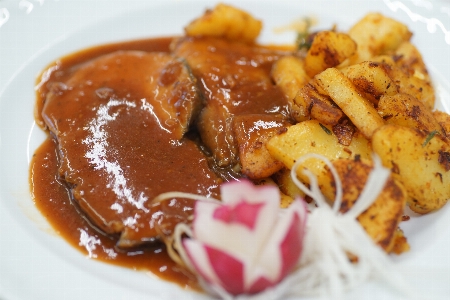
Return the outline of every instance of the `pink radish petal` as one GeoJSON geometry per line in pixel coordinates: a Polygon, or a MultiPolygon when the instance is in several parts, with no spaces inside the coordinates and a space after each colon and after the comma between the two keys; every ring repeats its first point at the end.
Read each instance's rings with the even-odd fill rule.
{"type": "Polygon", "coordinates": [[[195,206],[190,238],[183,240],[182,245],[193,269],[209,284],[219,287],[231,295],[248,294],[258,293],[277,284],[294,269],[297,264],[302,251],[302,245],[305,228],[306,206],[297,198],[288,209],[279,211],[280,192],[276,186],[256,186],[249,181],[244,181],[227,183],[221,186],[221,193],[222,203],[212,202],[198,202],[195,206]]]}
{"type": "Polygon", "coordinates": [[[206,251],[208,255],[209,260],[215,272],[223,283],[223,287],[231,294],[236,295],[241,294],[245,292],[244,287],[244,279],[243,281],[244,268],[243,264],[238,260],[224,252],[207,246],[205,246],[206,251]]]}
{"type": "Polygon", "coordinates": [[[260,277],[249,289],[246,293],[251,294],[255,294],[260,292],[274,285],[274,282],[272,282],[264,277],[260,277]]]}
{"type": "Polygon", "coordinates": [[[298,214],[295,214],[293,218],[292,223],[285,237],[280,246],[280,248],[282,259],[282,269],[280,279],[284,278],[293,268],[296,264],[300,257],[302,250],[302,245],[304,233],[304,228],[302,225],[303,221],[300,218],[298,214]]]}
{"type": "Polygon", "coordinates": [[[263,203],[253,204],[246,202],[243,200],[233,207],[227,206],[223,206],[219,207],[214,211],[213,216],[214,219],[220,220],[228,224],[235,223],[242,224],[253,230],[257,220],[260,209],[265,205],[263,203]]]}

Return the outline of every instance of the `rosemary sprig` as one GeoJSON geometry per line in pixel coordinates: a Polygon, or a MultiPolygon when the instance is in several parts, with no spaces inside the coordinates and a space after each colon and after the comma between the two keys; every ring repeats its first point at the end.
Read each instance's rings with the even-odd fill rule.
{"type": "Polygon", "coordinates": [[[320,127],[329,135],[332,135],[332,133],[327,127],[320,123],[319,122],[320,127]]]}
{"type": "Polygon", "coordinates": [[[425,147],[433,137],[437,134],[439,134],[439,131],[435,130],[431,132],[430,132],[426,138],[422,145],[422,147],[425,147]]]}
{"type": "Polygon", "coordinates": [[[311,42],[309,38],[310,34],[310,29],[314,22],[309,18],[303,18],[304,26],[303,30],[299,31],[298,30],[296,41],[297,49],[300,50],[304,49],[308,50],[311,46],[311,42]]]}

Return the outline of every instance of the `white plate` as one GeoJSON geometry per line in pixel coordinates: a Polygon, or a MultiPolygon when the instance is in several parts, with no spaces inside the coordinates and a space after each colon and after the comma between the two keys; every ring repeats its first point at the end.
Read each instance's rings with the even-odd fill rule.
{"type": "MultiPolygon", "coordinates": [[[[49,63],[58,57],[88,46],[109,42],[146,37],[180,34],[184,25],[216,3],[208,1],[172,0],[158,1],[120,0],[96,1],[42,0],[16,1],[0,0],[0,299],[49,299],[198,299],[203,297],[198,294],[184,291],[176,285],[158,280],[148,274],[105,264],[86,258],[55,234],[34,206],[29,194],[28,164],[34,150],[44,138],[44,134],[34,126],[33,117],[35,75],[49,63]]],[[[318,28],[328,28],[335,23],[345,30],[368,11],[378,11],[406,23],[414,33],[413,42],[420,48],[436,82],[440,109],[450,112],[450,32],[450,2],[416,0],[412,1],[371,0],[361,1],[347,0],[281,1],[231,0],[227,2],[246,9],[264,21],[264,32],[261,40],[265,42],[292,41],[292,35],[275,35],[272,30],[303,16],[316,15],[320,21],[318,28]]],[[[450,208],[449,204],[438,212],[402,223],[412,248],[410,252],[392,259],[405,273],[407,278],[426,299],[448,298],[450,294],[450,208]]],[[[372,281],[348,295],[348,299],[399,299],[384,284],[372,281]]]]}

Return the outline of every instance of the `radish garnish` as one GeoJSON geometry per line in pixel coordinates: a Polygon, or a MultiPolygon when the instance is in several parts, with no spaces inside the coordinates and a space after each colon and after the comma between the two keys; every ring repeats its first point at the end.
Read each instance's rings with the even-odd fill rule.
{"type": "MultiPolygon", "coordinates": [[[[221,194],[222,202],[212,201],[199,201],[195,204],[193,221],[191,227],[181,224],[175,229],[172,255],[176,255],[208,285],[207,289],[224,297],[233,295],[258,293],[277,284],[293,270],[298,263],[303,247],[303,239],[306,221],[306,208],[303,200],[297,199],[286,209],[280,211],[280,192],[276,186],[255,186],[249,181],[243,180],[225,183],[221,187],[221,194]],[[191,237],[182,239],[182,235],[191,237]]],[[[190,195],[177,193],[177,197],[194,198],[190,195]]],[[[160,196],[158,200],[172,196],[168,194],[160,196]]]]}

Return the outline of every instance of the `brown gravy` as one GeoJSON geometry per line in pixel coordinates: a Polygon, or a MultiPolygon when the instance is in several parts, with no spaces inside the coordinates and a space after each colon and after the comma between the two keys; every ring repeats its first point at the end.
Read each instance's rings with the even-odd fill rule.
{"type": "MultiPolygon", "coordinates": [[[[94,229],[86,218],[80,217],[80,213],[71,201],[69,190],[59,177],[58,172],[59,165],[58,148],[56,141],[49,135],[48,139],[36,150],[30,165],[30,175],[32,195],[37,207],[47,219],[56,231],[75,248],[91,258],[137,270],[150,271],[162,279],[175,282],[185,288],[200,290],[197,281],[193,275],[173,262],[166,253],[164,244],[156,243],[132,249],[127,251],[116,248],[117,241],[116,237],[104,234],[94,229]]],[[[36,120],[41,127],[45,126],[41,114],[46,96],[49,91],[47,82],[63,82],[69,78],[77,67],[87,61],[118,50],[128,50],[168,52],[172,38],[160,38],[127,42],[100,46],[80,51],[58,60],[47,68],[39,79],[44,78],[45,82],[42,84],[38,82],[36,109],[36,120]]]]}
{"type": "MultiPolygon", "coordinates": [[[[165,246],[161,243],[153,243],[126,251],[117,248],[118,236],[104,233],[94,228],[88,218],[80,216],[79,209],[72,202],[69,189],[58,174],[60,170],[60,150],[58,144],[49,134],[48,138],[35,153],[30,168],[30,178],[33,197],[37,207],[48,220],[56,231],[74,247],[91,258],[137,270],[148,270],[163,279],[174,282],[186,288],[200,290],[198,282],[193,275],[173,262],[166,253],[165,246]]],[[[36,122],[43,128],[48,129],[41,115],[47,95],[51,92],[50,83],[66,82],[85,63],[104,55],[121,50],[133,50],[151,52],[169,52],[173,38],[158,38],[105,45],[83,50],[60,59],[51,64],[41,75],[37,83],[36,122]]],[[[248,88],[244,85],[241,90],[249,95],[256,95],[258,100],[253,102],[257,105],[262,102],[270,104],[269,111],[273,110],[272,104],[277,108],[276,112],[269,113],[278,118],[281,114],[281,119],[289,118],[284,96],[275,89],[269,79],[264,93],[261,92],[261,87],[257,85],[248,88]]],[[[267,56],[270,58],[260,71],[264,78],[269,78],[271,64],[277,57],[267,56]]],[[[266,108],[261,112],[254,107],[247,112],[250,113],[268,113],[266,108]]]]}
{"type": "Polygon", "coordinates": [[[170,37],[165,37],[161,38],[157,38],[131,41],[96,46],[73,53],[57,60],[46,68],[38,79],[37,85],[38,87],[35,114],[35,119],[42,128],[44,124],[40,113],[42,110],[45,99],[49,91],[48,85],[42,83],[44,78],[45,82],[58,81],[64,81],[71,76],[73,68],[78,65],[102,55],[121,50],[132,50],[152,52],[154,51],[165,52],[169,52],[169,47],[173,39],[170,37]]]}
{"type": "Polygon", "coordinates": [[[58,178],[58,168],[57,147],[55,141],[49,137],[35,152],[30,167],[33,199],[37,207],[47,219],[58,234],[66,240],[73,247],[91,258],[140,271],[149,271],[162,279],[174,282],[185,288],[200,290],[197,282],[194,276],[171,260],[167,253],[163,244],[158,244],[129,251],[120,251],[115,247],[117,240],[102,234],[92,228],[86,219],[82,218],[70,200],[67,188],[58,178]]]}

